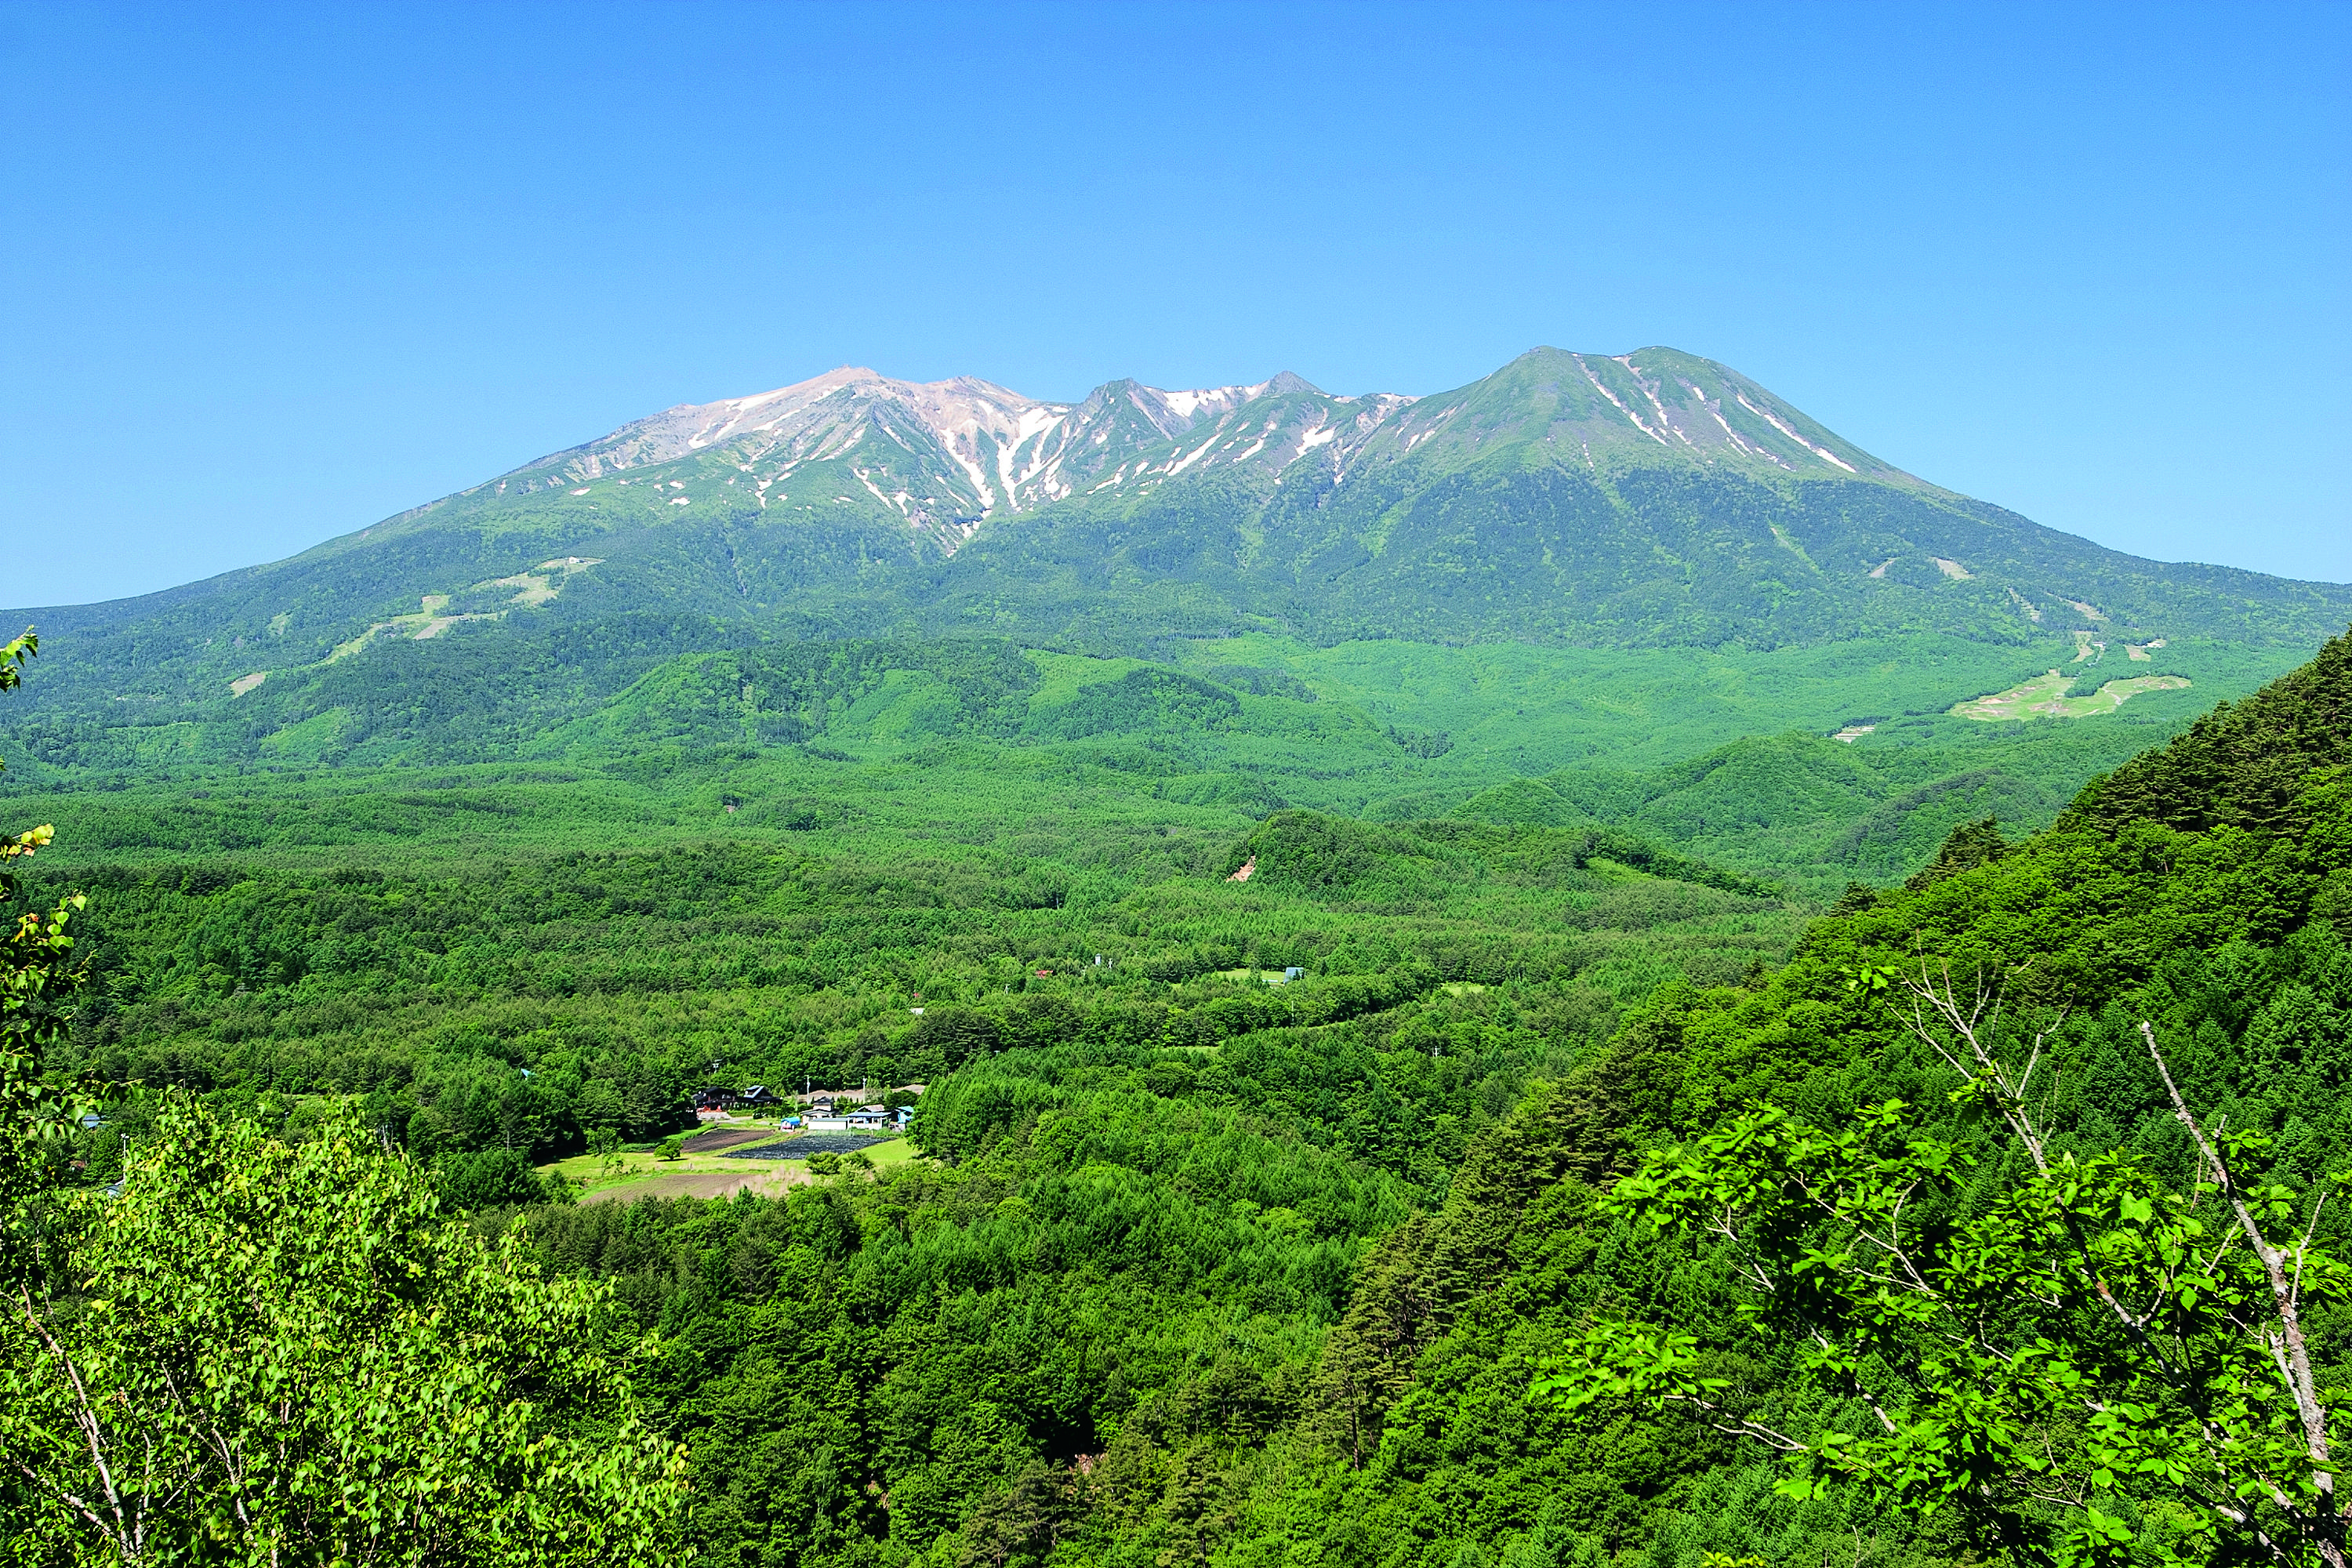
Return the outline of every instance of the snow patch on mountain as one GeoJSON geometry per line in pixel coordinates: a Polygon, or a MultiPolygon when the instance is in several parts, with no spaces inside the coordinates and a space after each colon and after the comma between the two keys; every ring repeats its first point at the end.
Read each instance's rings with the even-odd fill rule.
{"type": "MultiPolygon", "coordinates": [[[[802,463],[841,459],[876,429],[915,462],[910,495],[929,489],[947,490],[953,504],[983,513],[1026,510],[1090,489],[1118,483],[1139,451],[1182,437],[1206,420],[1228,421],[1237,410],[1267,395],[1320,393],[1293,374],[1213,388],[1167,390],[1131,383],[1111,384],[1079,405],[1045,402],[971,376],[924,384],[895,380],[864,367],[845,366],[792,385],[711,404],[679,405],[533,466],[559,465],[567,481],[576,483],[723,449],[732,468],[769,469],[762,490],[802,463]]],[[[1374,423],[1412,400],[1382,393],[1361,400],[1374,423]]],[[[1159,466],[1171,474],[1208,459],[1208,446],[1159,466]]],[[[861,476],[859,480],[887,501],[889,495],[861,476]]]]}
{"type": "Polygon", "coordinates": [[[1816,456],[1850,474],[1858,472],[1854,467],[1824,447],[1817,446],[1809,441],[1778,416],[1748,400],[1744,393],[1736,393],[1737,399],[1742,406],[1768,422],[1782,434],[1816,456]]]}
{"type": "Polygon", "coordinates": [[[1204,390],[1163,391],[1153,389],[1167,406],[1181,416],[1190,418],[1197,410],[1213,405],[1222,411],[1255,399],[1264,394],[1270,384],[1272,381],[1245,385],[1234,385],[1204,390]]]}

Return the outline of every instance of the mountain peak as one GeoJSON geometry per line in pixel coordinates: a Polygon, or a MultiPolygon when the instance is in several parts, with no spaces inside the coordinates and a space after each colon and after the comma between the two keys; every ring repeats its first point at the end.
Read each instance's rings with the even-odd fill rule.
{"type": "Polygon", "coordinates": [[[1846,441],[1753,380],[1718,363],[1660,344],[1619,353],[1567,351],[1546,345],[1531,349],[1478,384],[1423,400],[1426,409],[1414,416],[1433,422],[1468,410],[1478,430],[1491,432],[1497,420],[1542,423],[1557,436],[1570,429],[1593,462],[1610,455],[1645,466],[1673,453],[1680,460],[1804,478],[1868,478],[1916,487],[1920,481],[1846,441]]]}
{"type": "Polygon", "coordinates": [[[961,376],[929,384],[892,379],[866,367],[844,366],[783,387],[702,405],[679,405],[557,457],[590,460],[590,478],[604,470],[671,460],[702,449],[777,432],[821,405],[842,416],[877,401],[899,405],[933,429],[1007,436],[1034,410],[1054,406],[975,377],[961,376]]]}

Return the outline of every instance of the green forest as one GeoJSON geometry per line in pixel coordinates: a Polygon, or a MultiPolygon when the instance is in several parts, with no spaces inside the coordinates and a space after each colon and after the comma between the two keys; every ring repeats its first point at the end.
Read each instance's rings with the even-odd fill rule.
{"type": "MultiPolygon", "coordinates": [[[[1568,654],[1450,705],[1378,668],[1382,652],[1228,642],[1120,659],[916,638],[645,655],[637,674],[549,646],[622,699],[511,713],[358,660],[248,737],[270,760],[123,752],[124,736],[34,710],[11,739],[10,943],[0,1031],[8,1308],[0,1516],[16,1562],[710,1562],[751,1565],[1316,1564],[1442,1568],[2343,1561],[2329,1452],[2347,1396],[2346,1173],[2352,1110],[2352,635],[2284,675],[2214,650],[2197,687],[2098,719],[2009,726],[1840,710],[1778,738],[1739,697],[1646,755],[1519,693],[1555,686],[1568,654]],[[912,1111],[905,1135],[738,1182],[687,1150],[698,1089],[845,1091],[912,1111]]],[[[52,657],[20,640],[0,684],[37,687],[52,657]]],[[[2017,678],[1991,654],[1959,681],[1988,693],[2017,678]]]]}

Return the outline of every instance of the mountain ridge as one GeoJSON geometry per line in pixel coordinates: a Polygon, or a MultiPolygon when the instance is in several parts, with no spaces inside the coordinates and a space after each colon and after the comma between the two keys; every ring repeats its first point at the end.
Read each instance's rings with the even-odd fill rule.
{"type": "MultiPolygon", "coordinates": [[[[856,443],[857,419],[888,429],[884,407],[910,416],[955,466],[940,476],[950,503],[961,502],[982,515],[1030,510],[1072,493],[1055,480],[1061,465],[1091,437],[1111,456],[1126,456],[1139,441],[1176,440],[1206,418],[1232,412],[1268,394],[1328,395],[1293,373],[1283,372],[1258,383],[1192,389],[1163,389],[1128,377],[1104,384],[1075,404],[1034,398],[969,374],[927,384],[898,380],[863,367],[843,366],[783,388],[699,405],[681,405],[628,424],[593,441],[534,460],[505,477],[551,468],[575,485],[728,446],[753,464],[782,450],[789,454],[772,478],[782,479],[812,457],[839,456],[856,443]]],[[[1394,407],[1412,399],[1378,393],[1370,401],[1394,407]]]]}

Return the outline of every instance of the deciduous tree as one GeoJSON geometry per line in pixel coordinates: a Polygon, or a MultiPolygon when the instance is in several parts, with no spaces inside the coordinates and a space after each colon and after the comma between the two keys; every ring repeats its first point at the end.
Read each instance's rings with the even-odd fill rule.
{"type": "Polygon", "coordinates": [[[0,1449],[15,1479],[16,1530],[38,1532],[77,1563],[659,1563],[676,1560],[685,1500],[684,1453],[634,1420],[626,1348],[609,1346],[597,1289],[541,1278],[514,1232],[491,1244],[441,1212],[428,1176],[349,1115],[298,1146],[183,1102],[132,1152],[119,1198],[84,1190],[60,1202],[68,1268],[47,1294],[17,1285],[1,1333],[0,1449]]]}
{"type": "MultiPolygon", "coordinates": [[[[1907,1025],[1961,1079],[1954,1098],[1998,1134],[1979,1139],[1930,1136],[1911,1107],[1888,1100],[1836,1129],[1817,1128],[1770,1104],[1733,1119],[1692,1144],[1655,1154],[1610,1195],[1617,1210],[1719,1246],[1749,1291],[1742,1314],[1769,1344],[1794,1345],[1801,1373],[1840,1415],[1808,1423],[1744,1399],[1710,1367],[1713,1349],[1677,1327],[1604,1318],[1566,1348],[1536,1382],[1537,1394],[1574,1408],[1629,1401],[1686,1410],[1709,1426],[1782,1451],[1793,1463],[1780,1489],[1800,1499],[1850,1480],[1914,1515],[1955,1514],[1976,1541],[2029,1563],[2162,1563],[2252,1558],[2341,1566],[2345,1549],[2331,1455],[2331,1412],[2315,1380],[2303,1318],[2314,1297],[2342,1293],[2347,1271],[2313,1243],[2320,1194],[2298,1194],[2260,1176],[2263,1140],[2214,1134],[2189,1108],[2147,1025],[2140,1031],[2195,1153],[2196,1179],[2168,1185],[2130,1155],[2057,1152],[2032,1109],[2046,1035],[2001,1049],[1993,997],[1925,968],[1891,987],[1907,1025]]],[[[1881,971],[1857,976],[1856,988],[1885,986],[1881,971]]]]}

